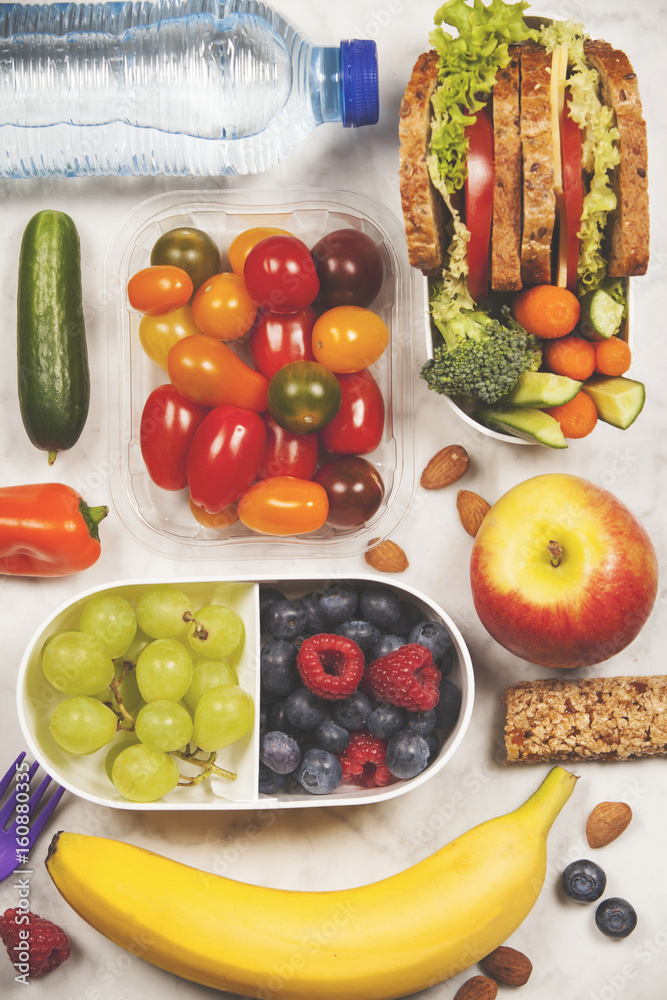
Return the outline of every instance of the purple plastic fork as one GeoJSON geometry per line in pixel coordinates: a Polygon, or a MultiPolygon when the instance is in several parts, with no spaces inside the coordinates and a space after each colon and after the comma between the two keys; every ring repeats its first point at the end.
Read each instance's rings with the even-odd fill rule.
{"type": "Polygon", "coordinates": [[[51,777],[47,775],[28,798],[28,787],[39,766],[39,762],[34,762],[27,770],[21,765],[25,757],[25,752],[21,752],[0,781],[0,801],[11,784],[13,789],[0,809],[0,882],[5,879],[29,861],[29,853],[53,813],[65,790],[62,786],[56,786],[56,789],[40,810],[36,811],[52,781],[51,777]],[[16,809],[19,805],[25,807],[17,813],[16,809]]]}

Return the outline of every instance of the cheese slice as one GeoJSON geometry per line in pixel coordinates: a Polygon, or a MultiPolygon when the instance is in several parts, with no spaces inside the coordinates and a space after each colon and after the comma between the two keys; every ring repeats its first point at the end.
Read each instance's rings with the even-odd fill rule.
{"type": "Polygon", "coordinates": [[[554,184],[556,199],[556,209],[559,226],[559,239],[556,275],[556,286],[567,287],[567,251],[568,247],[566,215],[564,194],[561,133],[565,104],[565,91],[568,63],[568,43],[564,42],[552,52],[551,83],[551,122],[553,142],[554,184]]]}

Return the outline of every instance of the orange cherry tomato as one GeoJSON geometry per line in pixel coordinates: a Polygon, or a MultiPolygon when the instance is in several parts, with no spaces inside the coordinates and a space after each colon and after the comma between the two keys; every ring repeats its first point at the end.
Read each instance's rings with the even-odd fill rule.
{"type": "Polygon", "coordinates": [[[248,293],[242,276],[231,272],[223,272],[208,278],[198,289],[192,302],[193,318],[202,333],[223,341],[235,340],[247,333],[255,321],[258,307],[248,293]]]}
{"type": "Polygon", "coordinates": [[[230,245],[228,253],[230,265],[235,273],[242,275],[246,259],[251,249],[262,240],[272,235],[292,235],[286,230],[275,227],[264,226],[251,228],[237,235],[230,245]]]}
{"type": "Polygon", "coordinates": [[[317,483],[288,476],[275,476],[256,482],[242,496],[238,502],[238,513],[240,521],[247,527],[259,533],[285,536],[305,534],[318,530],[326,521],[329,507],[328,497],[324,488],[317,483]]]}
{"type": "Polygon", "coordinates": [[[226,404],[261,413],[267,408],[267,395],[268,381],[264,376],[247,365],[224,343],[202,333],[179,340],[168,352],[167,369],[171,383],[190,400],[205,406],[214,407],[226,404]]]}
{"type": "Polygon", "coordinates": [[[139,336],[142,347],[147,356],[162,369],[166,371],[168,353],[173,344],[185,337],[200,333],[194,322],[192,315],[192,306],[187,304],[162,316],[143,315],[139,325],[139,336]]]}
{"type": "Polygon", "coordinates": [[[382,319],[375,313],[368,309],[356,306],[339,306],[331,309],[321,315],[313,327],[312,340],[312,349],[316,360],[335,373],[352,373],[367,368],[380,358],[387,345],[389,337],[388,329],[382,319]]]}
{"type": "Polygon", "coordinates": [[[210,529],[221,530],[231,526],[238,521],[237,505],[234,503],[217,513],[210,513],[204,508],[196,504],[190,496],[189,501],[189,507],[196,521],[203,526],[210,529]]]}
{"type": "Polygon", "coordinates": [[[137,272],[130,278],[127,288],[128,299],[131,307],[139,312],[153,316],[166,314],[185,305],[190,299],[193,293],[193,283],[188,273],[181,268],[171,265],[155,265],[143,269],[137,272]]]}

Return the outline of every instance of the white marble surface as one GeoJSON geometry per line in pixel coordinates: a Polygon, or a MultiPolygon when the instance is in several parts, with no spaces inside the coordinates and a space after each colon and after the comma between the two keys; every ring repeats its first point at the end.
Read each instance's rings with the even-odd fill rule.
{"type": "MultiPolygon", "coordinates": [[[[53,479],[85,486],[89,503],[106,502],[106,339],[115,335],[106,327],[103,288],[105,250],[119,220],[150,195],[186,187],[275,191],[282,188],[350,189],[376,198],[398,215],[400,210],[397,174],[397,120],[400,98],[415,58],[426,46],[435,4],[426,0],[343,0],[327,5],[285,0],[281,9],[312,38],[324,43],[355,35],[376,38],[380,56],[381,118],[377,127],[356,131],[323,127],[285,162],[265,176],[186,183],[164,179],[103,179],[0,182],[2,209],[0,264],[5,362],[0,368],[2,485],[53,479]],[[23,228],[34,212],[46,207],[66,210],[76,219],[84,250],[84,287],[93,390],[89,420],[77,448],[60,455],[52,471],[26,439],[18,412],[14,360],[17,257],[23,228]]],[[[222,871],[238,879],[293,888],[330,888],[385,877],[420,860],[466,829],[523,801],[545,774],[548,767],[508,768],[501,764],[502,686],[518,679],[544,677],[545,671],[515,658],[488,639],[472,608],[467,574],[470,540],[457,521],[454,489],[430,494],[416,488],[413,506],[394,537],[409,555],[410,569],[401,577],[445,606],[465,634],[475,662],[477,697],[472,723],[459,752],[441,775],[405,797],[377,806],[259,813],[171,814],[99,810],[69,794],[51,827],[121,838],[209,870],[222,871]]],[[[667,780],[664,760],[648,760],[618,765],[591,763],[576,768],[581,780],[550,834],[548,879],[536,907],[509,942],[530,955],[535,973],[520,995],[528,1000],[614,1000],[655,1000],[664,995],[667,955],[664,849],[667,780]],[[568,861],[588,855],[583,822],[596,801],[618,799],[631,803],[635,820],[621,839],[595,855],[608,874],[608,892],[630,898],[640,915],[637,930],[626,941],[612,942],[595,930],[592,909],[565,902],[558,889],[559,873],[568,861]]],[[[667,548],[663,502],[667,486],[667,424],[663,386],[667,359],[664,292],[667,264],[665,196],[662,181],[665,152],[664,51],[667,11],[658,0],[633,5],[625,0],[552,0],[546,13],[584,19],[590,32],[626,48],[638,74],[648,123],[653,254],[648,275],[635,281],[633,374],[647,383],[648,400],[639,421],[626,433],[604,426],[563,452],[494,443],[469,429],[420,381],[415,386],[415,465],[419,470],[439,447],[457,442],[469,449],[473,464],[464,484],[492,501],[512,485],[538,472],[575,472],[610,488],[643,519],[664,564],[667,548]]],[[[16,672],[27,640],[46,614],[83,589],[118,579],[197,573],[196,565],[159,558],[135,544],[113,512],[102,527],[103,553],[97,565],[81,575],[52,581],[1,579],[0,645],[4,651],[0,682],[0,767],[10,762],[23,742],[14,706],[16,672]]],[[[42,867],[48,836],[34,850],[31,908],[60,922],[72,937],[73,957],[58,973],[29,987],[32,997],[58,996],[62,1000],[131,1000],[148,992],[167,1000],[213,996],[213,991],[177,979],[127,955],[83,923],[60,898],[42,867]]],[[[603,674],[663,672],[667,604],[663,583],[652,619],[630,647],[598,668],[603,674]]],[[[467,973],[419,994],[425,1000],[451,1000],[467,973]]],[[[0,989],[5,997],[17,988],[10,965],[0,960],[0,989]]],[[[10,879],[0,886],[0,910],[16,903],[16,891],[10,879]]],[[[366,568],[360,555],[341,562],[335,570],[348,576],[366,568]]],[[[242,562],[221,561],[215,569],[230,578],[248,568],[242,562]]],[[[423,330],[414,329],[417,362],[424,360],[423,330]]],[[[276,572],[304,573],[303,562],[276,565],[276,572]]]]}

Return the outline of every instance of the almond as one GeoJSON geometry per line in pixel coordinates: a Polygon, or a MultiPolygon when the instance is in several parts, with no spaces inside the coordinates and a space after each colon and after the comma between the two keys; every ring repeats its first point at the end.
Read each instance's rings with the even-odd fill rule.
{"type": "Polygon", "coordinates": [[[501,946],[493,951],[482,960],[481,965],[494,979],[511,986],[521,986],[527,983],[532,971],[532,965],[530,961],[524,954],[517,950],[506,946],[501,946]]]}
{"type": "Polygon", "coordinates": [[[498,986],[493,980],[485,976],[475,976],[465,982],[456,993],[454,1000],[495,1000],[498,992],[498,986]]]}
{"type": "Polygon", "coordinates": [[[465,448],[459,445],[449,445],[436,453],[427,464],[422,473],[420,480],[420,487],[429,490],[435,490],[443,488],[452,484],[462,477],[469,468],[470,460],[465,448]]]}
{"type": "Polygon", "coordinates": [[[586,834],[589,846],[593,848],[599,848],[607,845],[620,836],[629,824],[632,818],[632,810],[628,804],[621,802],[601,802],[593,810],[589,816],[586,825],[586,834]]]}
{"type": "Polygon", "coordinates": [[[491,505],[479,495],[471,491],[459,490],[457,496],[457,508],[460,521],[467,533],[473,537],[475,536],[491,505]]]}
{"type": "Polygon", "coordinates": [[[408,559],[403,549],[394,542],[390,540],[386,540],[368,550],[365,555],[365,560],[367,564],[378,571],[390,573],[397,573],[405,571],[409,565],[408,559]]]}

